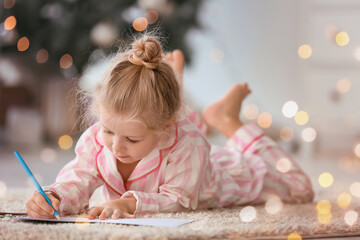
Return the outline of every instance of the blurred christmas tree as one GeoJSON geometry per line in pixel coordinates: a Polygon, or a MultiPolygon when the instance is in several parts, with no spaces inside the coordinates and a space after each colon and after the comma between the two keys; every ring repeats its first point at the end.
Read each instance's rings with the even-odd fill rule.
{"type": "Polygon", "coordinates": [[[89,61],[89,58],[93,51],[100,48],[108,52],[117,52],[116,40],[132,37],[135,33],[150,30],[154,28],[160,28],[161,35],[165,37],[167,50],[178,48],[184,52],[187,64],[190,62],[190,49],[185,40],[186,34],[191,28],[200,28],[197,17],[202,0],[140,0],[136,1],[128,0],[9,0],[3,0],[0,18],[0,52],[8,54],[20,54],[31,58],[39,64],[47,62],[59,66],[63,69],[72,68],[81,73],[89,61]]]}

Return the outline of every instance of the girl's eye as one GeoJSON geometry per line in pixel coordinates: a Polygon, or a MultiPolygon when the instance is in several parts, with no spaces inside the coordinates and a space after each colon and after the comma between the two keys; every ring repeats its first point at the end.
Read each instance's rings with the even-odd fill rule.
{"type": "Polygon", "coordinates": [[[104,130],[106,129],[102,130],[105,132],[103,133],[112,134],[112,132],[108,130],[104,130]]]}
{"type": "Polygon", "coordinates": [[[127,140],[132,143],[136,143],[140,141],[138,140],[133,140],[127,137],[127,140]]]}

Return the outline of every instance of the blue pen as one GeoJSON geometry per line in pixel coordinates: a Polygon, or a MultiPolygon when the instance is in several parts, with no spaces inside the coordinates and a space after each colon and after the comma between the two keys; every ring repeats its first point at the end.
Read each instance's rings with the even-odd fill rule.
{"type": "Polygon", "coordinates": [[[57,219],[60,220],[60,217],[58,213],[54,208],[50,200],[45,193],[40,185],[36,179],[33,175],[31,171],[28,167],[27,165],[21,156],[16,150],[14,153],[16,157],[17,157],[21,164],[24,168],[29,176],[36,186],[39,192],[43,195],[47,202],[54,210],[54,214],[57,219]]]}

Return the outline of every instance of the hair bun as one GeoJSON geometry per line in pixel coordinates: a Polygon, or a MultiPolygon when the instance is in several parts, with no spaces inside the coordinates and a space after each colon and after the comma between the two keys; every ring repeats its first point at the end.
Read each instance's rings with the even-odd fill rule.
{"type": "Polygon", "coordinates": [[[156,69],[158,66],[162,57],[162,51],[160,43],[155,39],[150,37],[144,37],[132,43],[132,51],[128,57],[129,61],[135,65],[139,65],[140,66],[142,65],[149,69],[156,69]]]}

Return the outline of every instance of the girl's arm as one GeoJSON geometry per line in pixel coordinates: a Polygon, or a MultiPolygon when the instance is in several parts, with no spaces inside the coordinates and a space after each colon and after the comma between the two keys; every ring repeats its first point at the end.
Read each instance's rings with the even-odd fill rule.
{"type": "Polygon", "coordinates": [[[95,125],[84,132],[84,133],[80,138],[75,148],[76,157],[63,168],[59,173],[54,184],[48,187],[45,187],[44,190],[50,191],[55,193],[59,196],[61,204],[60,205],[60,211],[63,214],[78,213],[84,211],[88,206],[90,197],[99,186],[103,184],[103,181],[98,174],[95,161],[96,154],[99,147],[95,140],[94,129],[95,125]]]}
{"type": "Polygon", "coordinates": [[[165,182],[159,188],[159,193],[150,193],[139,191],[127,191],[121,198],[136,198],[136,209],[134,214],[156,212],[166,212],[175,211],[183,209],[195,209],[197,208],[200,186],[203,181],[208,164],[210,164],[208,158],[209,156],[210,146],[202,144],[185,144],[179,147],[182,149],[170,155],[166,169],[165,182]]]}

